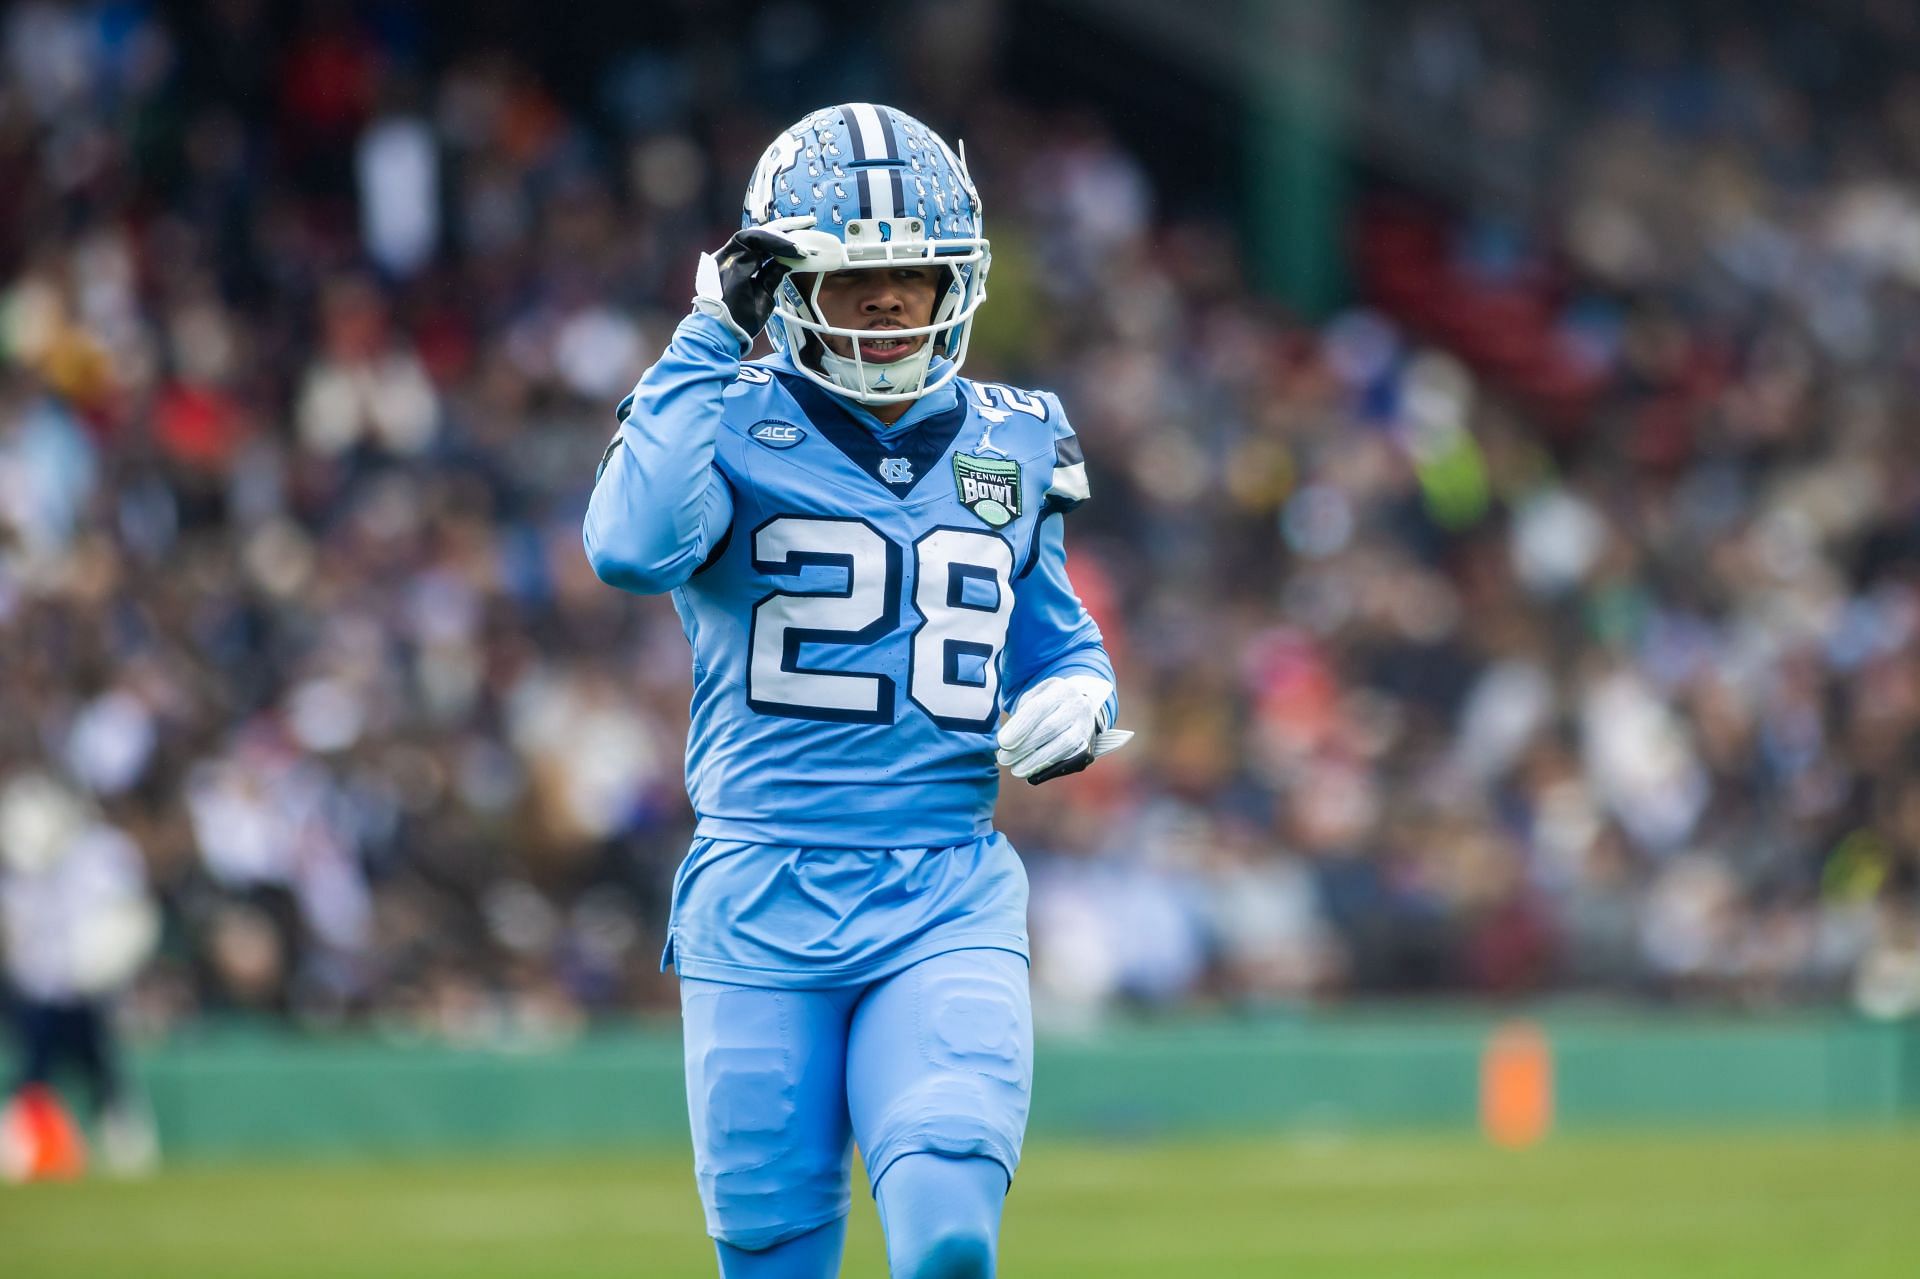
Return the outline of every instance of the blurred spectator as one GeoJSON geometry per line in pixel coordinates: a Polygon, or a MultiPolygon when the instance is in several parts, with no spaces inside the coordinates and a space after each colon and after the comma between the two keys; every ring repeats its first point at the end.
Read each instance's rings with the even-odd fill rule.
{"type": "Polygon", "coordinates": [[[115,1171],[136,1172],[150,1167],[156,1154],[152,1124],[122,1067],[114,1024],[114,1001],[150,955],[158,927],[139,853],[128,836],[91,813],[82,799],[43,773],[18,772],[0,790],[0,944],[9,981],[16,994],[15,1020],[21,1047],[21,1067],[9,1094],[29,1102],[68,1066],[77,1071],[86,1089],[105,1162],[115,1171]]]}
{"type": "Polygon", "coordinates": [[[1059,389],[1087,446],[1095,500],[1074,518],[1074,574],[1115,650],[1138,747],[1074,782],[1004,795],[1003,822],[1032,869],[1036,992],[1059,1018],[1200,999],[1255,1004],[1391,992],[1587,990],[1752,1002],[1846,997],[1883,1016],[1912,1012],[1913,878],[1920,868],[1920,473],[1912,447],[1920,274],[1920,95],[1907,68],[1918,35],[1869,5],[1825,33],[1845,57],[1813,58],[1791,24],[1638,5],[1593,21],[1492,1],[1379,0],[1383,38],[1360,69],[1368,191],[1353,233],[1363,302],[1314,328],[1250,293],[1233,232],[1172,202],[1121,101],[1039,110],[994,77],[993,41],[1019,38],[996,5],[928,6],[914,20],[963,27],[967,67],[886,68],[867,42],[828,40],[829,8],[803,2],[741,29],[690,5],[622,49],[508,5],[430,50],[387,8],[16,4],[5,16],[0,106],[0,775],[68,794],[121,862],[136,850],[166,926],[127,1012],[151,1029],[203,1014],[367,1020],[402,1033],[564,1035],[592,1016],[672,1001],[655,968],[665,889],[691,828],[677,768],[687,700],[683,642],[671,608],[600,588],[578,550],[579,513],[616,404],[682,313],[695,255],[725,238],[753,155],[802,104],[860,94],[945,102],[985,198],[996,271],[969,373],[1059,389]],[[776,83],[794,102],[758,110],[743,85],[776,83]]]}

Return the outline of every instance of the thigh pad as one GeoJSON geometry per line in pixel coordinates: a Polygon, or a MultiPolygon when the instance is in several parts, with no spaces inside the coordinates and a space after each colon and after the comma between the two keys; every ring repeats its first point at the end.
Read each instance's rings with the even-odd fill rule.
{"type": "Polygon", "coordinates": [[[929,1152],[955,1157],[984,1156],[999,1162],[1011,1178],[1017,1165],[1030,1105],[1033,1060],[1030,1000],[1024,959],[1007,951],[972,950],[948,953],[903,972],[890,983],[908,983],[906,989],[888,990],[874,1009],[882,1024],[868,1026],[856,1041],[855,1053],[885,1055],[881,1063],[856,1062],[856,1074],[876,1095],[856,1098],[856,1121],[870,1175],[877,1181],[893,1161],[908,1153],[929,1152]]]}
{"type": "Polygon", "coordinates": [[[691,981],[682,984],[686,1073],[696,1175],[710,1235],[741,1249],[765,1249],[845,1214],[849,1205],[849,1127],[845,1110],[841,1043],[814,1043],[805,1001],[821,997],[810,992],[747,988],[691,981]]]}

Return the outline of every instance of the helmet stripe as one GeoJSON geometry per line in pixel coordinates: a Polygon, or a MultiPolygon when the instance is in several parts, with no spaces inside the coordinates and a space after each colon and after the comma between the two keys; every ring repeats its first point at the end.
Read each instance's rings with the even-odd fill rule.
{"type": "Polygon", "coordinates": [[[843,107],[843,114],[848,121],[861,195],[862,217],[889,218],[896,216],[898,209],[896,202],[897,174],[876,170],[874,164],[897,160],[890,129],[879,111],[871,103],[853,103],[843,107]]]}
{"type": "Polygon", "coordinates": [[[840,108],[841,117],[847,128],[852,155],[852,165],[855,169],[854,178],[859,203],[856,216],[863,220],[872,216],[872,204],[870,171],[863,166],[869,154],[866,134],[858,114],[860,107],[868,105],[848,103],[840,108]]]}
{"type": "Polygon", "coordinates": [[[868,159],[870,155],[868,137],[860,116],[861,110],[871,113],[872,109],[870,104],[860,104],[848,103],[840,108],[842,118],[848,128],[854,163],[858,164],[868,159]]]}
{"type": "Polygon", "coordinates": [[[869,103],[851,103],[844,109],[849,115],[850,132],[854,135],[855,161],[896,162],[900,159],[890,124],[876,107],[869,103]]]}
{"type": "Polygon", "coordinates": [[[869,168],[861,171],[861,180],[866,188],[867,200],[870,210],[869,216],[876,218],[893,218],[896,214],[894,195],[894,181],[889,171],[885,169],[869,168]]]}

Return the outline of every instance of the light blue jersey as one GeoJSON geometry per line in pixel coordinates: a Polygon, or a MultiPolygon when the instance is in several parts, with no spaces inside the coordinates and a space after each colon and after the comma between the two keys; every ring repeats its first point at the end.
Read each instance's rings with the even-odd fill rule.
{"type": "MultiPolygon", "coordinates": [[[[857,937],[798,940],[794,964],[820,974],[857,972],[883,947],[924,927],[929,900],[888,881],[875,850],[1009,847],[988,837],[998,782],[993,733],[1003,710],[1040,679],[1077,672],[1113,678],[1100,636],[1067,580],[1061,516],[1087,497],[1080,447],[1055,396],[960,378],[921,399],[891,427],[802,377],[781,357],[740,364],[736,339],[719,323],[697,313],[681,323],[670,346],[624,404],[588,508],[584,542],[597,573],[610,584],[641,593],[670,592],[693,650],[694,691],[686,765],[699,842],[683,873],[725,879],[723,890],[676,896],[676,934],[695,929],[721,949],[761,924],[761,942],[778,942],[782,881],[824,914],[864,912],[857,937]],[[765,911],[694,921],[683,912],[765,911]]],[[[980,867],[980,892],[1024,916],[1025,893],[1007,894],[1007,868],[980,867]]],[[[784,967],[775,944],[713,959],[751,969],[784,967]]],[[[964,885],[936,907],[965,915],[964,885]]],[[[893,858],[904,877],[914,859],[893,858]]]]}

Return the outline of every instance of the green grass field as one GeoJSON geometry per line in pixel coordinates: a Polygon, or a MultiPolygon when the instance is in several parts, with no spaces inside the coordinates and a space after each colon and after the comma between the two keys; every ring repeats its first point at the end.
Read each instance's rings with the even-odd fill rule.
{"type": "MultiPolygon", "coordinates": [[[[1566,1138],[1518,1155],[1451,1138],[1117,1146],[1033,1144],[1008,1211],[1000,1269],[1008,1279],[1388,1279],[1543,1279],[1787,1279],[1909,1276],[1920,1272],[1920,1131],[1889,1134],[1566,1138]]],[[[11,1279],[316,1279],[333,1276],[486,1279],[710,1279],[714,1272],[687,1169],[676,1156],[486,1159],[369,1165],[206,1167],[170,1171],[150,1181],[0,1188],[0,1273],[11,1279]]],[[[883,1276],[877,1221],[867,1196],[858,1193],[845,1276],[883,1276]]]]}

